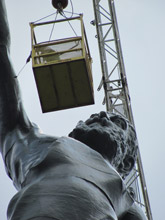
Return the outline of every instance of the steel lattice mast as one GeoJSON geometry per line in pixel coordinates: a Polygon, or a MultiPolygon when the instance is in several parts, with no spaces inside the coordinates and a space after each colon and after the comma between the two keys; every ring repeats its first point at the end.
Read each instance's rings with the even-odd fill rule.
{"type": "MultiPolygon", "coordinates": [[[[94,12],[95,16],[95,20],[91,22],[94,25],[96,25],[98,43],[99,47],[100,57],[102,72],[102,79],[98,89],[99,91],[103,86],[105,95],[104,102],[106,105],[107,111],[116,113],[120,114],[125,117],[134,125],[133,115],[131,107],[130,98],[127,81],[122,52],[118,27],[115,9],[114,0],[93,0],[94,12]]],[[[143,169],[140,154],[138,150],[138,157],[137,161],[136,166],[126,181],[127,186],[131,186],[135,189],[136,199],[139,204],[143,207],[149,220],[153,220],[149,200],[143,169]]]]}

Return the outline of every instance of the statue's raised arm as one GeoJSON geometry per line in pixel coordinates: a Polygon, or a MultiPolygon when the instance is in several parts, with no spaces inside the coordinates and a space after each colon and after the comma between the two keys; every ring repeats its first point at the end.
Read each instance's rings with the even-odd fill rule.
{"type": "Polygon", "coordinates": [[[40,156],[36,154],[37,148],[41,140],[42,144],[39,146],[43,146],[53,142],[56,138],[51,138],[48,136],[41,134],[38,128],[35,124],[30,122],[23,108],[19,86],[19,84],[10,60],[10,35],[5,4],[5,0],[0,0],[0,150],[5,163],[7,173],[12,179],[17,189],[20,188],[25,179],[28,170],[42,159],[44,152],[40,152],[40,156]],[[28,145],[31,156],[27,150],[27,145],[28,145]],[[32,150],[33,147],[36,146],[36,148],[32,150]]]}
{"type": "MultiPolygon", "coordinates": [[[[9,28],[4,0],[0,0],[0,137],[1,149],[5,137],[8,132],[12,130],[17,126],[23,127],[22,128],[22,129],[30,126],[30,123],[23,109],[22,104],[20,92],[17,78],[15,77],[15,73],[12,66],[9,53],[10,51],[10,37],[9,28]]],[[[2,148],[1,151],[3,151],[2,148]]]]}

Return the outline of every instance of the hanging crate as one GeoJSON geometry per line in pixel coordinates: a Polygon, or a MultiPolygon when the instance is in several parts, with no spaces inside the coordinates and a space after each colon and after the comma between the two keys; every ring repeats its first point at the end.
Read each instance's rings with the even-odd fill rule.
{"type": "Polygon", "coordinates": [[[41,104],[42,112],[48,112],[65,109],[89,105],[94,104],[93,84],[91,68],[91,62],[92,60],[90,54],[86,36],[83,23],[82,16],[69,19],[48,22],[35,24],[36,23],[31,23],[32,45],[32,65],[35,79],[41,104]],[[73,20],[78,20],[81,25],[81,36],[70,37],[46,41],[38,41],[35,33],[35,29],[45,26],[52,25],[56,25],[56,23],[70,22],[73,20]]]}

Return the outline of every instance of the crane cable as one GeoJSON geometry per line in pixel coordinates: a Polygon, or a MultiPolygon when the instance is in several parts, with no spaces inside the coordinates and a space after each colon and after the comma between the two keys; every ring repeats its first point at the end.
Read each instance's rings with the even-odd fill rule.
{"type": "MultiPolygon", "coordinates": [[[[50,35],[49,40],[50,41],[54,30],[55,24],[54,22],[53,25],[50,35]]],[[[56,21],[58,14],[58,12],[56,12],[55,20],[53,21],[56,21]]]]}
{"type": "Polygon", "coordinates": [[[32,23],[34,23],[34,24],[39,22],[40,21],[45,19],[56,14],[58,12],[54,12],[56,13],[53,13],[49,15],[39,19],[32,23]]]}
{"type": "Polygon", "coordinates": [[[66,19],[68,19],[63,11],[62,15],[67,21],[72,30],[77,37],[77,34],[72,25],[71,26],[71,22],[66,19]]]}
{"type": "MultiPolygon", "coordinates": [[[[80,14],[74,13],[74,9],[73,5],[72,0],[70,0],[71,8],[71,12],[61,10],[57,10],[56,14],[57,13],[58,15],[58,13],[62,15],[60,16],[63,16],[66,20],[72,18],[74,14],[78,15],[80,14]],[[65,13],[69,13],[72,15],[69,17],[67,17],[65,13]]],[[[69,24],[71,28],[75,35],[76,37],[77,35],[77,34],[73,27],[69,21],[67,21],[69,24]]],[[[54,22],[52,29],[49,40],[50,42],[51,36],[52,36],[55,24],[54,22]]],[[[57,18],[57,17],[56,15],[55,22],[57,18]]]]}
{"type": "Polygon", "coordinates": [[[20,70],[16,76],[14,76],[14,78],[18,78],[24,69],[27,64],[28,63],[29,63],[32,55],[32,51],[31,50],[30,54],[27,59],[26,62],[20,70]]]}
{"type": "MultiPolygon", "coordinates": [[[[71,12],[68,12],[68,11],[64,11],[65,13],[71,13],[71,16],[69,18],[72,18],[75,13],[74,13],[74,7],[73,6],[72,0],[70,0],[70,4],[71,4],[71,12]]],[[[68,18],[68,17],[67,18],[68,18]]]]}

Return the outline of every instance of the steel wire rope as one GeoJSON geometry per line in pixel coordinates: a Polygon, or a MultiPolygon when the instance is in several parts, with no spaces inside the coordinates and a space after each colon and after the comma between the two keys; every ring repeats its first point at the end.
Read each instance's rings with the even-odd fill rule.
{"type": "MultiPolygon", "coordinates": [[[[67,20],[67,21],[69,24],[71,28],[76,36],[77,37],[78,36],[76,32],[70,22],[67,20]]],[[[79,41],[76,41],[75,45],[69,49],[73,49],[79,45],[79,41]]],[[[68,19],[65,14],[64,11],[62,15],[62,16],[67,19],[68,19]]],[[[72,15],[73,17],[73,14],[72,15]]]]}
{"type": "MultiPolygon", "coordinates": [[[[65,15],[64,11],[63,11],[61,12],[60,13],[67,21],[72,30],[76,36],[77,37],[78,36],[76,32],[71,24],[67,19],[69,18],[65,15]]],[[[69,50],[72,49],[73,49],[78,46],[79,42],[78,40],[73,47],[72,45],[71,49],[70,47],[69,50]]],[[[73,17],[73,11],[71,12],[72,14],[73,17]]],[[[60,55],[63,53],[58,54],[60,55]]],[[[71,18],[71,17],[70,16],[70,18],[71,18]]]]}
{"type": "Polygon", "coordinates": [[[61,15],[66,19],[69,25],[76,36],[77,37],[78,36],[72,25],[71,25],[70,21],[67,20],[68,19],[64,12],[62,12],[61,15]]]}
{"type": "Polygon", "coordinates": [[[74,14],[75,14],[79,15],[76,13],[74,13],[74,9],[73,5],[72,0],[70,0],[71,8],[71,12],[66,11],[62,11],[62,12],[69,13],[72,15],[69,17],[66,18],[72,18],[74,14]]]}
{"type": "Polygon", "coordinates": [[[72,16],[74,15],[80,15],[80,13],[73,13],[68,11],[64,11],[65,13],[72,14],[72,15],[70,18],[74,17],[72,16]]]}
{"type": "Polygon", "coordinates": [[[27,59],[26,62],[20,70],[16,76],[14,76],[14,78],[18,78],[24,69],[27,64],[28,63],[29,63],[31,58],[32,52],[30,52],[30,54],[27,59]]]}
{"type": "Polygon", "coordinates": [[[33,22],[34,24],[49,17],[58,13],[56,12],[54,13],[53,13],[49,15],[37,20],[33,22]]]}
{"type": "Polygon", "coordinates": [[[57,21],[58,12],[56,12],[56,14],[55,18],[51,32],[49,37],[49,41],[50,41],[54,30],[55,24],[56,19],[57,21]]]}
{"type": "MultiPolygon", "coordinates": [[[[32,53],[31,51],[30,54],[27,59],[25,64],[23,66],[19,71],[17,75],[15,76],[14,77],[14,78],[18,78],[26,66],[27,64],[30,60],[32,53]]],[[[33,22],[34,24],[38,22],[51,16],[55,14],[57,14],[57,12],[56,12],[54,13],[53,13],[49,15],[37,20],[33,22]]]]}
{"type": "Polygon", "coordinates": [[[72,0],[70,0],[72,11],[72,17],[74,13],[74,10],[72,0]]]}

